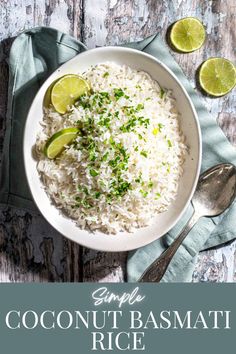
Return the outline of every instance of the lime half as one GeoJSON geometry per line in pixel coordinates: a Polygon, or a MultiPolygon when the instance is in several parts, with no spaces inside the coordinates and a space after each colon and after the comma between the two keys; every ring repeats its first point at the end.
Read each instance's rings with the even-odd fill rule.
{"type": "Polygon", "coordinates": [[[76,128],[68,128],[61,130],[56,133],[50,137],[46,144],[44,150],[45,155],[50,159],[53,159],[60,154],[65,146],[70,144],[75,138],[77,135],[79,130],[76,128]]]}
{"type": "Polygon", "coordinates": [[[226,94],[233,89],[236,84],[236,70],[234,64],[230,61],[226,59],[222,58],[210,58],[203,63],[200,69],[199,74],[199,81],[201,86],[205,92],[213,96],[222,96],[226,94]]]}
{"type": "Polygon", "coordinates": [[[200,48],[203,44],[205,40],[205,36],[206,36],[204,27],[202,23],[196,18],[191,17],[187,17],[182,19],[175,22],[171,29],[170,36],[171,44],[178,50],[182,52],[186,52],[186,53],[194,51],[200,48]]]}
{"type": "Polygon", "coordinates": [[[78,75],[73,74],[69,74],[64,76],[58,80],[56,82],[52,88],[51,93],[51,102],[58,113],[64,114],[71,105],[73,105],[78,98],[90,90],[90,86],[89,86],[88,82],[78,75]]]}

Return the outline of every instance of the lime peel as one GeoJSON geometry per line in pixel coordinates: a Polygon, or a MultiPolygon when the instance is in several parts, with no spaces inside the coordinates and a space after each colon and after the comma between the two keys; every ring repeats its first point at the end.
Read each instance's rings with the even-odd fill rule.
{"type": "Polygon", "coordinates": [[[79,97],[86,93],[90,91],[90,87],[87,81],[78,75],[73,74],[69,74],[64,76],[57,80],[51,90],[51,102],[55,109],[58,113],[63,114],[67,112],[68,108],[74,104],[79,97]]]}
{"type": "Polygon", "coordinates": [[[57,132],[51,136],[45,145],[44,152],[44,153],[49,159],[53,159],[59,155],[61,153],[65,146],[70,144],[76,137],[79,131],[79,129],[75,128],[66,128],[57,132]]]}
{"type": "Polygon", "coordinates": [[[205,61],[201,66],[199,73],[199,82],[203,90],[208,94],[213,96],[218,97],[222,96],[228,93],[233,89],[236,84],[236,71],[235,67],[233,63],[227,59],[223,58],[215,57],[216,58],[211,58],[205,61]]]}
{"type": "Polygon", "coordinates": [[[187,17],[182,19],[181,19],[174,23],[171,29],[170,34],[170,40],[172,45],[178,50],[186,53],[194,51],[200,48],[203,44],[206,36],[205,29],[201,21],[196,18],[192,17],[187,17]]]}

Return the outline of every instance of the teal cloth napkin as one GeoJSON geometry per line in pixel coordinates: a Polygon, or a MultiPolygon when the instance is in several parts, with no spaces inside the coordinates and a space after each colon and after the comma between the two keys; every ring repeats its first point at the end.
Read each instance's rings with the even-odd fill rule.
{"type": "MultiPolygon", "coordinates": [[[[0,177],[0,201],[2,206],[10,205],[31,210],[35,208],[27,184],[23,167],[22,144],[22,138],[26,116],[31,103],[38,89],[49,75],[60,65],[86,49],[82,43],[54,29],[41,27],[25,31],[15,39],[11,49],[9,60],[9,89],[6,131],[0,177]]],[[[236,164],[236,150],[230,144],[219,127],[204,107],[200,99],[169,52],[158,34],[139,42],[125,45],[148,53],[163,61],[175,74],[186,88],[196,108],[201,126],[203,138],[203,152],[202,171],[220,162],[230,162],[236,164]]],[[[192,230],[174,257],[162,281],[166,282],[185,281],[191,281],[194,265],[198,251],[224,243],[236,237],[236,205],[233,205],[229,210],[219,217],[212,219],[203,217],[192,230]]],[[[192,210],[191,204],[179,223],[164,237],[151,244],[129,254],[127,265],[128,281],[136,281],[141,274],[149,264],[165,250],[185,224],[191,214],[192,210]]]]}

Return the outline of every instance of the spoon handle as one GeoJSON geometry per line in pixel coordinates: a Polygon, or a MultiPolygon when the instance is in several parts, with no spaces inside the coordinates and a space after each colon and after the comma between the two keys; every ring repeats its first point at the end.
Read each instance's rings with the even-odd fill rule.
{"type": "Polygon", "coordinates": [[[182,230],[179,235],[171,245],[169,246],[167,250],[162,253],[160,257],[155,260],[145,271],[141,276],[138,281],[141,282],[158,282],[161,280],[165,273],[171,260],[175,254],[181,244],[188,234],[189,232],[196,223],[199,220],[200,216],[194,212],[189,220],[187,224],[182,230]]]}

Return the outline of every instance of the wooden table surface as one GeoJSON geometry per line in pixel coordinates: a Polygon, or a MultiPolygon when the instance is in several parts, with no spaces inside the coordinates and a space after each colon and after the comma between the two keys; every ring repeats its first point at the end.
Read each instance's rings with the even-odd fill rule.
{"type": "MultiPolygon", "coordinates": [[[[180,17],[195,16],[202,20],[206,28],[207,38],[205,45],[199,50],[188,55],[172,53],[194,86],[195,84],[195,73],[197,68],[202,61],[212,56],[222,56],[234,61],[236,52],[236,0],[100,0],[0,0],[0,41],[4,40],[0,49],[0,148],[2,149],[5,127],[5,118],[7,99],[8,70],[6,61],[12,39],[7,39],[15,36],[24,29],[36,26],[48,26],[57,28],[76,37],[81,40],[90,48],[138,40],[154,33],[159,32],[165,37],[166,30],[171,23],[180,17]]],[[[0,221],[0,282],[84,281],[115,282],[124,281],[126,276],[126,253],[106,253],[89,250],[69,241],[57,233],[40,215],[28,213],[21,210],[7,208],[1,212],[0,221]]],[[[201,253],[193,276],[193,281],[228,282],[236,282],[236,241],[222,247],[201,253]]],[[[236,89],[227,96],[217,99],[204,98],[206,106],[221,127],[232,144],[236,145],[236,89]]]]}

